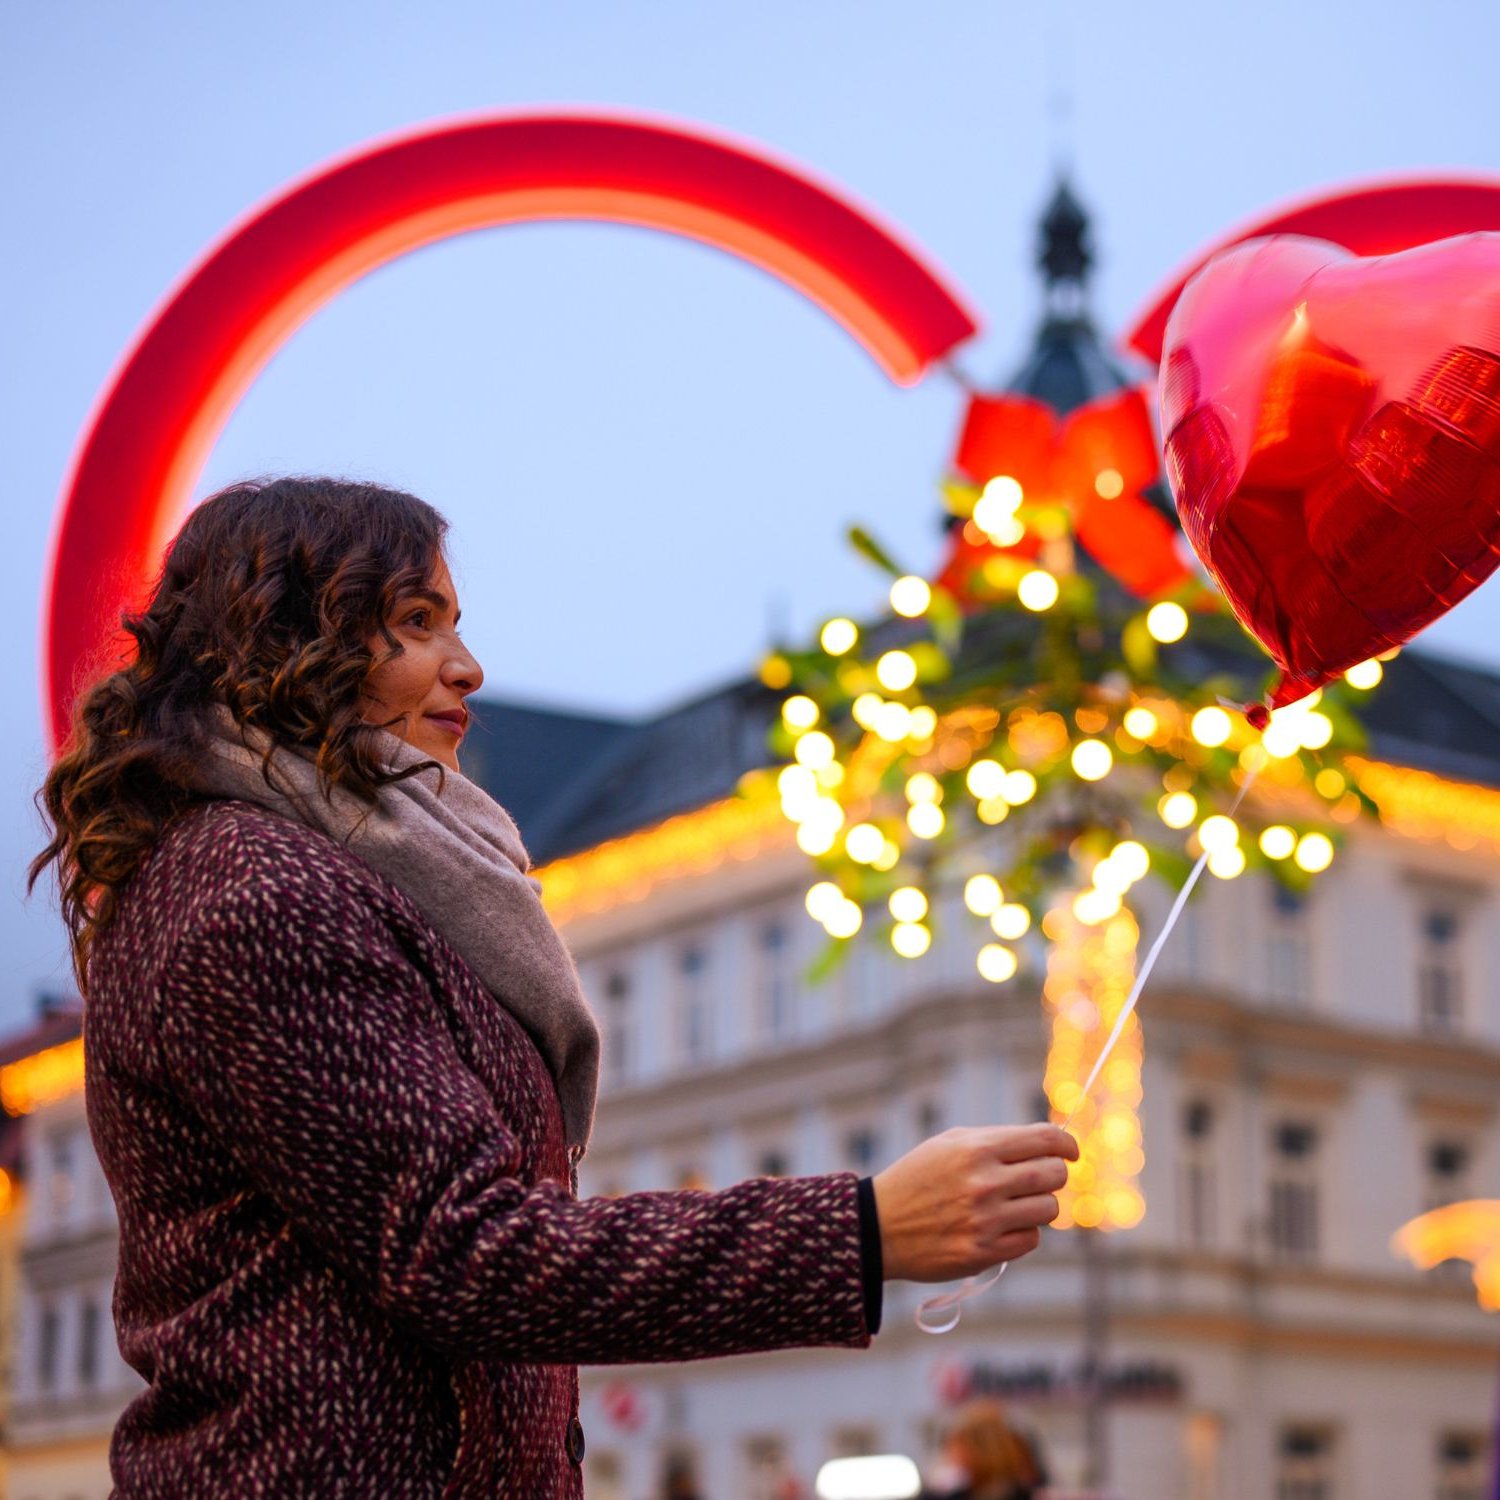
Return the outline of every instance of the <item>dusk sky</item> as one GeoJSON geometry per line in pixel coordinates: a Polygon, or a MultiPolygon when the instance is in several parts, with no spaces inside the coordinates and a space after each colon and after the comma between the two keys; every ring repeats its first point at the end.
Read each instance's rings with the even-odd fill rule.
{"type": "MultiPolygon", "coordinates": [[[[1095,221],[1094,313],[1112,336],[1175,266],[1227,228],[1285,199],[1350,181],[1443,168],[1500,175],[1500,92],[1494,87],[1500,12],[1493,0],[1339,3],[1041,5],[803,0],[735,7],[678,0],[458,0],[428,8],[377,0],[244,5],[57,3],[7,6],[0,21],[6,321],[0,376],[0,462],[12,536],[1,560],[14,642],[0,669],[10,728],[0,759],[0,934],[7,956],[0,1031],[24,1023],[39,991],[71,985],[50,892],[24,902],[24,865],[42,836],[30,798],[45,769],[38,683],[40,589],[57,495],[82,424],[118,357],[168,288],[244,211],[325,160],[371,138],[443,116],[522,107],[618,107],[695,122],[761,144],[870,206],[943,268],[986,322],[960,362],[986,381],[1008,373],[1035,330],[1039,290],[1033,263],[1036,218],[1063,161],[1095,221]]],[[[423,251],[375,273],[319,313],[276,358],[232,420],[200,481],[200,495],[240,476],[293,471],[350,473],[415,489],[449,515],[467,634],[494,695],[637,714],[661,707],[751,669],[774,627],[799,634],[830,613],[875,611],[884,590],[841,540],[849,521],[865,521],[919,572],[937,558],[936,488],[963,409],[960,392],[941,377],[898,390],[838,326],[781,283],[709,249],[635,229],[550,224],[476,234],[423,251]]],[[[1492,584],[1429,633],[1426,644],[1500,664],[1500,584],[1492,584]]]]}

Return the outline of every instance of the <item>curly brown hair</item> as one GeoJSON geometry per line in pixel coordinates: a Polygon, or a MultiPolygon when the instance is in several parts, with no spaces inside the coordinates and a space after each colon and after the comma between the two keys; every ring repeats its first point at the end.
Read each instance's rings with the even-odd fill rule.
{"type": "Polygon", "coordinates": [[[85,688],[75,701],[69,737],[35,799],[54,836],[29,867],[28,891],[54,865],[80,993],[86,995],[88,953],[114,916],[120,892],[159,840],[166,822],[198,798],[191,770],[206,746],[212,710],[225,704],[239,727],[266,735],[265,765],[281,746],[312,754],[325,792],[335,784],[372,803],[380,787],[436,764],[429,761],[397,773],[381,766],[377,751],[379,727],[362,718],[361,689],[371,669],[402,649],[385,624],[400,600],[426,584],[441,554],[448,523],[432,506],[405,492],[340,479],[291,477],[235,484],[213,495],[193,511],[172,544],[148,606],[121,622],[135,645],[131,661],[85,688]],[[377,657],[371,645],[383,639],[389,654],[377,657]]]}

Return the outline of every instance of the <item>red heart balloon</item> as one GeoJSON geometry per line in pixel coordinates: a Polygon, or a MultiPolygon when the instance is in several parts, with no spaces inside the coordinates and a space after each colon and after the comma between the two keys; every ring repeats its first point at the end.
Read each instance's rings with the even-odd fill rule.
{"type": "Polygon", "coordinates": [[[1238,616],[1282,668],[1270,706],[1288,704],[1364,660],[1403,644],[1484,581],[1500,561],[1500,234],[1479,232],[1380,258],[1358,258],[1326,242],[1285,235],[1246,243],[1211,261],[1186,287],[1168,323],[1159,396],[1167,466],[1184,531],[1238,616]]]}

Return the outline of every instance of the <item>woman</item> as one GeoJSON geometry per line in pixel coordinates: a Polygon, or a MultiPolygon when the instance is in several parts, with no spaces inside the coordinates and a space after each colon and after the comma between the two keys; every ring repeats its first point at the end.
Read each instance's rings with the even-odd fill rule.
{"type": "Polygon", "coordinates": [[[1032,1500],[1037,1486],[1044,1482],[1030,1443],[1010,1427],[998,1402],[981,1399],[967,1403],[955,1415],[947,1431],[944,1452],[946,1464],[958,1477],[957,1486],[943,1490],[943,1500],[1032,1500]]]}
{"type": "Polygon", "coordinates": [[[519,837],[505,812],[458,772],[458,750],[482,671],[462,642],[441,517],[413,496],[349,482],[286,479],[231,487],[197,508],[176,538],[150,605],[126,622],[136,656],[80,696],[71,739],[42,790],[55,835],[31,875],[55,864],[84,996],[89,1125],[120,1214],[120,1257],[113,1312],[123,1355],[149,1384],[119,1419],[110,1454],[117,1496],[557,1496],[581,1494],[577,1363],[684,1359],[800,1345],[865,1346],[879,1323],[881,1279],[947,1280],[1032,1250],[1077,1148],[1053,1126],[948,1131],[870,1181],[843,1174],[579,1202],[574,1171],[592,1123],[599,1037],[570,960],[542,910],[519,837]]]}

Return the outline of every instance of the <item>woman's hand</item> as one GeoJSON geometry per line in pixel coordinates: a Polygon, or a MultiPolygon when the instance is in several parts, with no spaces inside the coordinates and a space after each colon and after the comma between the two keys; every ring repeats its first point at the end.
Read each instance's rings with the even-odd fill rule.
{"type": "Polygon", "coordinates": [[[1078,1143],[1057,1125],[953,1128],[922,1143],[873,1179],[885,1278],[936,1283],[974,1274],[1032,1251],[1040,1241],[1039,1227],[1054,1220],[1060,1207],[1054,1193],[1067,1182],[1067,1161],[1078,1159],[1078,1143]]]}

